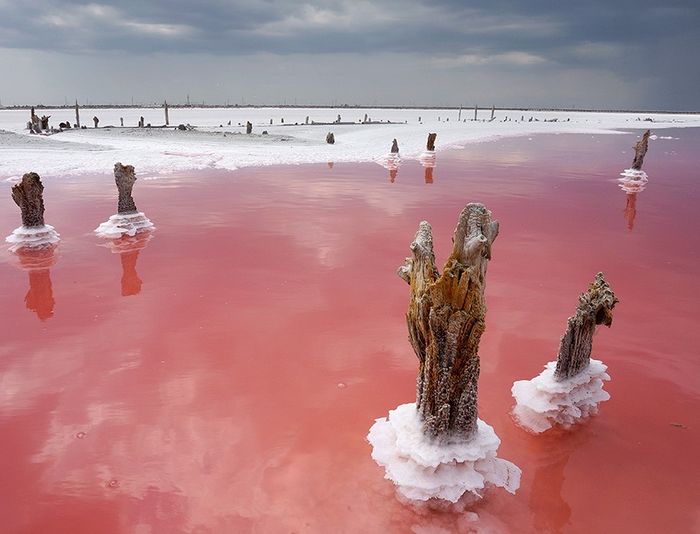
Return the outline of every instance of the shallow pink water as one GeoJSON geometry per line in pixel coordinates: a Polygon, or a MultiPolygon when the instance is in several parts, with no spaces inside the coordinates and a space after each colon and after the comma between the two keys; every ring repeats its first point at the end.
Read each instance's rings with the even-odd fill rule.
{"type": "MultiPolygon", "coordinates": [[[[1,250],[0,284],[0,514],[3,532],[102,533],[459,532],[471,529],[500,532],[690,532],[700,530],[698,470],[700,388],[698,370],[700,182],[694,161],[700,142],[700,131],[655,132],[681,139],[652,141],[645,168],[651,183],[634,198],[619,190],[614,178],[631,162],[634,136],[542,136],[471,145],[464,150],[438,154],[437,167],[428,170],[406,161],[393,178],[380,166],[344,164],[250,169],[229,173],[215,171],[137,181],[135,201],[158,227],[151,240],[124,244],[114,253],[90,233],[117,208],[111,176],[45,180],[47,219],[63,236],[54,258],[19,258],[1,250]],[[409,345],[404,321],[409,289],[395,274],[422,218],[432,223],[439,263],[445,260],[459,210],[469,201],[485,202],[502,224],[487,277],[487,329],[481,344],[480,414],[503,439],[499,454],[523,468],[522,486],[516,496],[494,490],[476,508],[478,524],[452,513],[419,513],[399,503],[364,440],[371,423],[396,405],[413,400],[416,360],[409,345]],[[612,328],[596,335],[593,355],[609,365],[611,400],[602,405],[600,414],[575,430],[534,437],[517,428],[510,418],[512,381],[532,377],[552,358],[578,295],[601,269],[620,299],[612,328]],[[47,268],[28,272],[19,266],[39,261],[47,268]]],[[[19,217],[4,183],[0,226],[7,235],[18,224],[19,217]]]]}

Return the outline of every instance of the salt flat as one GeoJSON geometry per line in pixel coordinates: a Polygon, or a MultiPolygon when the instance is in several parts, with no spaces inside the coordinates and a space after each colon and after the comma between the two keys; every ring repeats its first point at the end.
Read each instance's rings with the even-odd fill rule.
{"type": "MultiPolygon", "coordinates": [[[[156,176],[160,174],[199,169],[233,169],[252,166],[330,162],[381,162],[389,151],[393,138],[398,140],[402,159],[417,159],[423,151],[427,133],[437,132],[437,151],[495,138],[546,133],[617,133],[624,129],[700,127],[700,114],[620,113],[497,110],[492,122],[490,109],[479,110],[476,122],[473,109],[464,109],[458,122],[459,110],[314,108],[170,108],[170,125],[189,124],[197,128],[193,131],[153,128],[135,128],[140,117],[154,126],[164,125],[164,111],[160,108],[136,109],[81,109],[81,124],[91,126],[93,115],[100,119],[100,128],[74,129],[47,137],[30,135],[25,128],[30,113],[25,110],[0,110],[0,179],[13,180],[30,170],[46,178],[80,174],[110,173],[116,161],[135,165],[140,176],[156,176]],[[306,116],[312,122],[332,123],[339,114],[344,124],[321,125],[305,124],[306,116]],[[328,131],[334,131],[336,141],[334,145],[325,144],[325,138],[328,131]],[[253,134],[245,135],[245,121],[253,123],[253,134]],[[361,124],[366,113],[372,121],[383,123],[361,124]],[[120,118],[124,119],[125,128],[120,128],[120,118]]],[[[63,121],[74,122],[74,111],[70,109],[38,110],[39,115],[51,115],[52,127],[63,121]]]]}

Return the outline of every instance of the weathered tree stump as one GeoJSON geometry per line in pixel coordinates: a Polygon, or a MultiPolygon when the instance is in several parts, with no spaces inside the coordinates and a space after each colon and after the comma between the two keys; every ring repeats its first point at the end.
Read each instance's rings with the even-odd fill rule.
{"type": "Polygon", "coordinates": [[[491,115],[490,120],[493,121],[495,117],[495,105],[493,105],[491,111],[491,115]]]}
{"type": "Polygon", "coordinates": [[[80,128],[80,123],[79,106],[77,101],[76,99],[75,108],[75,113],[76,121],[75,123],[77,128],[80,128]]]}
{"type": "Polygon", "coordinates": [[[641,140],[636,143],[634,147],[635,151],[635,155],[632,166],[632,169],[637,170],[641,170],[643,165],[644,160],[648,147],[648,143],[650,135],[650,130],[647,130],[643,135],[641,140]]]}
{"type": "Polygon", "coordinates": [[[391,150],[391,153],[399,154],[399,149],[398,144],[396,139],[393,139],[391,150]]]}
{"type": "Polygon", "coordinates": [[[480,338],[485,328],[486,307],[484,300],[485,275],[491,255],[491,247],[498,234],[499,226],[484,205],[472,202],[462,210],[453,238],[453,250],[445,265],[443,274],[439,275],[435,262],[431,225],[425,221],[421,222],[414,241],[411,245],[412,255],[397,272],[412,287],[409,308],[406,316],[410,342],[419,360],[416,407],[423,422],[423,430],[426,435],[441,442],[469,440],[477,429],[477,386],[480,368],[478,349],[480,338]]]}
{"type": "Polygon", "coordinates": [[[435,142],[437,134],[435,133],[429,133],[427,139],[426,150],[430,151],[434,151],[435,149],[435,142]]]}
{"type": "Polygon", "coordinates": [[[252,127],[253,127],[251,122],[247,121],[246,124],[246,134],[251,134],[252,132],[252,127]]]}
{"type": "Polygon", "coordinates": [[[567,329],[561,340],[554,377],[558,380],[564,380],[577,374],[589,365],[593,338],[596,326],[601,324],[610,327],[613,319],[612,311],[618,300],[604,278],[603,273],[598,273],[587,291],[579,297],[579,303],[575,315],[568,319],[567,329]]]}
{"type": "Polygon", "coordinates": [[[43,115],[40,120],[42,130],[47,131],[45,130],[49,130],[49,120],[51,116],[49,116],[43,115]]]}
{"type": "Polygon", "coordinates": [[[100,119],[96,116],[93,117],[94,127],[97,128],[98,128],[99,120],[100,119]]]}
{"type": "Polygon", "coordinates": [[[118,214],[127,214],[137,212],[136,206],[132,196],[132,191],[136,178],[133,165],[123,165],[117,162],[114,167],[115,182],[119,191],[118,209],[118,214]]]}
{"type": "Polygon", "coordinates": [[[31,172],[23,175],[21,182],[12,187],[12,200],[20,207],[23,227],[39,227],[44,226],[44,218],[43,185],[38,174],[31,172]]]}
{"type": "Polygon", "coordinates": [[[168,101],[164,101],[164,105],[165,125],[168,126],[169,126],[169,108],[167,102],[168,101]]]}
{"type": "Polygon", "coordinates": [[[327,144],[334,144],[335,142],[335,140],[333,132],[328,132],[326,139],[327,144]]]}

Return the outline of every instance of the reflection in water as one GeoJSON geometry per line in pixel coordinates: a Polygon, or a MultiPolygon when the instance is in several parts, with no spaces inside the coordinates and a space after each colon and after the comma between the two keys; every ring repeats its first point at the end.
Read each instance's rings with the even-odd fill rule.
{"type": "Polygon", "coordinates": [[[50,269],[56,262],[55,248],[57,244],[51,244],[39,247],[22,247],[12,251],[19,258],[19,267],[28,272],[29,289],[25,297],[26,309],[35,312],[38,318],[43,321],[53,316],[55,300],[53,295],[50,269]]]}
{"type": "Polygon", "coordinates": [[[377,160],[376,161],[385,168],[389,171],[389,179],[390,183],[395,183],[396,178],[398,174],[398,170],[401,164],[401,159],[399,153],[389,153],[388,155],[377,160]]]}
{"type": "Polygon", "coordinates": [[[434,152],[425,152],[420,156],[419,160],[421,164],[425,170],[425,184],[433,184],[433,170],[436,164],[436,158],[434,152]]]}
{"type": "Polygon", "coordinates": [[[571,507],[564,499],[562,495],[565,479],[565,471],[571,455],[587,440],[587,432],[583,429],[579,432],[573,432],[563,431],[557,435],[549,436],[540,442],[542,446],[542,459],[535,471],[529,504],[534,516],[534,525],[537,532],[557,534],[563,532],[571,517],[571,507]]]}
{"type": "Polygon", "coordinates": [[[633,231],[637,211],[636,204],[637,194],[643,191],[646,186],[647,180],[635,179],[620,179],[620,187],[626,194],[626,204],[624,210],[624,217],[627,222],[628,229],[633,231]]]}
{"type": "Polygon", "coordinates": [[[152,232],[148,231],[139,233],[134,236],[126,236],[108,241],[104,246],[108,247],[114,253],[119,253],[122,267],[121,290],[121,296],[129,296],[139,294],[141,290],[142,282],[136,270],[136,264],[141,250],[145,248],[147,244],[153,237],[152,232]]]}
{"type": "Polygon", "coordinates": [[[327,162],[328,167],[329,169],[333,169],[334,165],[334,162],[327,162]]]}

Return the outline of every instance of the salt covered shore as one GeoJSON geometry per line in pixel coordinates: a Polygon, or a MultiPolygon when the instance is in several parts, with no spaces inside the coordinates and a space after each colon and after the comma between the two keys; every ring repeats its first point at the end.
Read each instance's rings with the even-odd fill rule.
{"type": "MultiPolygon", "coordinates": [[[[130,161],[144,176],[198,169],[233,169],[251,166],[329,162],[368,162],[381,160],[388,154],[394,137],[398,140],[402,159],[418,159],[424,150],[427,133],[437,132],[437,151],[495,138],[550,133],[610,133],[635,128],[700,127],[700,115],[631,113],[496,111],[494,120],[490,121],[491,109],[480,110],[475,122],[473,109],[464,109],[458,122],[459,110],[379,109],[244,108],[170,109],[170,125],[189,124],[198,127],[193,131],[153,128],[134,128],[142,115],[146,124],[160,127],[164,122],[163,109],[86,109],[81,110],[82,123],[88,123],[93,115],[99,116],[101,128],[67,131],[47,137],[31,135],[25,129],[29,114],[27,110],[0,110],[0,179],[15,179],[30,169],[45,177],[109,172],[115,161],[130,161]],[[336,141],[334,145],[324,143],[327,132],[334,131],[336,141]],[[253,124],[253,134],[245,135],[246,120],[253,124]],[[344,124],[327,124],[336,120],[339,114],[344,124]],[[362,124],[366,114],[373,124],[362,124]],[[120,128],[120,117],[127,128],[120,128]]],[[[41,114],[51,115],[51,125],[55,126],[64,121],[74,122],[74,111],[70,109],[41,109],[41,114]]]]}

